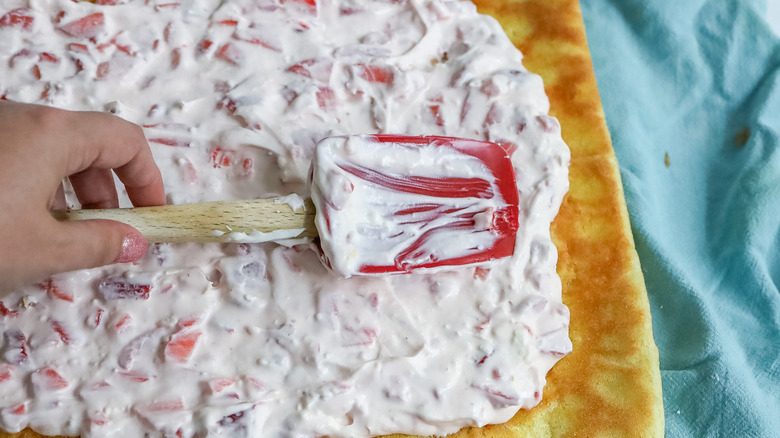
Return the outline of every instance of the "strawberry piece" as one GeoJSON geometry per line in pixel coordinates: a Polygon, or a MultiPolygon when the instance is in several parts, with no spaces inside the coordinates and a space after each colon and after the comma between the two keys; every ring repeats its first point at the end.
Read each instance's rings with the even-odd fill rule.
{"type": "Polygon", "coordinates": [[[68,50],[73,52],[88,53],[88,46],[84,44],[76,43],[69,43],[67,47],[68,50]]]}
{"type": "Polygon", "coordinates": [[[171,2],[169,3],[159,4],[154,7],[156,12],[159,12],[160,10],[167,9],[173,9],[178,7],[182,4],[178,2],[171,2]]]}
{"type": "Polygon", "coordinates": [[[184,409],[184,405],[183,401],[180,397],[175,399],[165,400],[161,400],[152,402],[135,408],[138,411],[145,414],[158,413],[173,412],[180,411],[184,409]]]}
{"type": "Polygon", "coordinates": [[[180,65],[181,59],[181,50],[180,48],[176,48],[172,50],[171,55],[171,69],[175,69],[180,65]]]}
{"type": "Polygon", "coordinates": [[[178,147],[191,147],[191,142],[187,140],[163,137],[157,137],[155,138],[149,138],[147,142],[155,143],[167,146],[178,147]]]}
{"type": "Polygon", "coordinates": [[[519,401],[519,395],[515,394],[508,394],[499,390],[493,388],[487,387],[480,387],[472,386],[475,388],[484,391],[488,399],[493,407],[498,409],[503,408],[509,406],[516,406],[519,401]]]}
{"type": "Polygon", "coordinates": [[[476,267],[474,273],[473,277],[474,279],[485,280],[489,274],[490,270],[489,268],[480,267],[476,267]]]}
{"type": "Polygon", "coordinates": [[[55,320],[51,320],[51,325],[54,331],[57,333],[64,344],[69,345],[73,343],[73,339],[71,333],[63,326],[61,322],[55,320]]]}
{"type": "Polygon", "coordinates": [[[23,403],[10,410],[10,413],[14,415],[22,415],[26,413],[26,403],[23,403]]]}
{"type": "Polygon", "coordinates": [[[19,316],[19,314],[17,311],[11,310],[5,306],[5,305],[1,300],[0,303],[0,316],[12,318],[15,318],[19,316]]]}
{"type": "Polygon", "coordinates": [[[236,30],[231,38],[241,41],[260,46],[277,52],[281,52],[279,45],[271,42],[267,36],[260,32],[255,28],[251,28],[245,29],[236,30]]]}
{"type": "Polygon", "coordinates": [[[135,283],[127,279],[117,276],[109,277],[100,282],[98,287],[104,298],[109,301],[113,300],[124,299],[145,300],[149,299],[150,293],[152,286],[148,284],[143,284],[135,283]]]}
{"type": "Polygon", "coordinates": [[[105,311],[101,308],[97,308],[93,317],[92,318],[88,318],[86,322],[87,326],[94,329],[100,326],[102,319],[102,317],[105,311]]]}
{"type": "Polygon", "coordinates": [[[225,97],[216,104],[216,109],[220,110],[224,109],[227,113],[232,115],[236,112],[237,108],[237,103],[233,100],[227,97],[225,97]]]}
{"type": "Polygon", "coordinates": [[[215,55],[217,58],[237,66],[241,64],[243,60],[243,54],[239,48],[235,45],[229,42],[224,44],[216,51],[215,55]]]}
{"type": "Polygon", "coordinates": [[[42,76],[39,66],[37,64],[32,67],[31,71],[33,75],[36,79],[40,80],[42,76]]]}
{"type": "Polygon", "coordinates": [[[126,331],[133,325],[133,321],[131,316],[127,314],[124,314],[117,323],[115,323],[114,327],[117,333],[121,333],[126,331]]]}
{"type": "Polygon", "coordinates": [[[31,51],[25,48],[19,51],[10,57],[9,61],[9,65],[13,67],[16,65],[17,59],[25,59],[32,58],[34,55],[31,51]]]}
{"type": "Polygon", "coordinates": [[[209,50],[214,43],[211,40],[207,39],[203,39],[198,44],[196,48],[199,53],[204,53],[209,50]]]}
{"type": "Polygon", "coordinates": [[[227,19],[219,21],[218,20],[217,24],[221,25],[230,26],[234,26],[232,27],[238,26],[238,20],[232,19],[227,19]]]}
{"type": "Polygon", "coordinates": [[[282,0],[282,4],[289,4],[297,7],[315,16],[317,12],[317,0],[282,0]]]}
{"type": "Polygon", "coordinates": [[[164,356],[166,361],[181,363],[186,363],[190,358],[196,345],[196,344],[202,333],[200,330],[184,330],[173,334],[164,349],[164,356]]]}
{"type": "Polygon", "coordinates": [[[380,66],[359,64],[358,67],[360,77],[370,82],[376,83],[391,84],[394,80],[394,72],[388,67],[384,67],[380,66]]]}
{"type": "Polygon", "coordinates": [[[14,368],[10,365],[2,364],[0,364],[0,383],[4,382],[5,381],[9,381],[12,377],[12,372],[14,368]]]}
{"type": "Polygon", "coordinates": [[[230,150],[226,150],[219,147],[216,147],[210,151],[210,160],[214,168],[218,168],[227,167],[231,165],[234,159],[235,155],[235,151],[230,150]]]}
{"type": "Polygon", "coordinates": [[[244,421],[242,420],[246,413],[252,409],[248,409],[231,414],[224,417],[218,422],[219,425],[224,427],[228,426],[241,424],[244,421]]]}
{"type": "Polygon", "coordinates": [[[119,374],[133,382],[140,383],[146,382],[150,380],[155,378],[155,376],[150,376],[142,374],[136,371],[129,371],[125,372],[120,372],[119,374]]]}
{"type": "Polygon", "coordinates": [[[74,301],[74,297],[69,291],[63,290],[55,283],[53,279],[49,279],[45,282],[38,284],[38,287],[47,292],[47,294],[50,298],[57,299],[73,303],[74,301]]]}
{"type": "Polygon", "coordinates": [[[306,59],[296,64],[289,67],[287,71],[307,77],[308,77],[323,83],[328,83],[332,72],[333,64],[332,62],[328,60],[312,58],[313,59],[306,59]]]}
{"type": "Polygon", "coordinates": [[[242,161],[242,175],[245,176],[249,176],[253,174],[254,172],[254,163],[252,158],[244,158],[242,161]]]}
{"type": "Polygon", "coordinates": [[[17,8],[8,12],[0,18],[0,27],[11,27],[20,28],[24,30],[31,30],[34,22],[34,17],[29,9],[25,8],[17,8]]]}
{"type": "Polygon", "coordinates": [[[377,336],[377,332],[375,329],[367,328],[356,330],[349,327],[345,327],[345,338],[343,344],[346,347],[363,346],[373,344],[377,336]]]}
{"type": "Polygon", "coordinates": [[[28,355],[27,351],[28,347],[26,337],[22,331],[17,329],[9,329],[4,334],[5,344],[6,346],[3,352],[3,358],[10,363],[16,365],[26,363],[28,359],[28,355]]]}
{"type": "Polygon", "coordinates": [[[223,391],[236,383],[236,379],[228,378],[219,378],[213,379],[208,381],[207,384],[210,394],[214,395],[219,393],[223,391]]]}
{"type": "Polygon", "coordinates": [[[55,55],[51,53],[45,52],[43,52],[39,54],[39,62],[47,62],[56,64],[59,63],[60,59],[55,55]]]}
{"type": "Polygon", "coordinates": [[[544,131],[548,133],[552,133],[560,131],[560,126],[556,118],[544,115],[540,115],[535,118],[544,131]]]}
{"type": "Polygon", "coordinates": [[[99,13],[94,13],[60,26],[59,29],[70,36],[84,38],[95,38],[103,32],[105,23],[105,19],[103,13],[97,12],[99,13]]]}
{"type": "Polygon", "coordinates": [[[58,391],[68,387],[68,382],[55,370],[51,368],[42,368],[32,373],[31,380],[35,388],[40,391],[58,391]]]}
{"type": "Polygon", "coordinates": [[[98,65],[96,71],[96,79],[101,80],[108,76],[110,72],[110,62],[106,61],[99,64],[98,65]]]}
{"type": "Polygon", "coordinates": [[[330,88],[326,87],[322,87],[316,92],[316,96],[318,104],[322,109],[328,110],[332,109],[335,104],[335,95],[334,91],[330,88]]]}

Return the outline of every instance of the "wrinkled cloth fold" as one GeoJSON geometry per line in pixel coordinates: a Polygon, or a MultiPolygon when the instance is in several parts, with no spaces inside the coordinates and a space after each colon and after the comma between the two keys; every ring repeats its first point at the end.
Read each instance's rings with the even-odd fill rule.
{"type": "Polygon", "coordinates": [[[633,232],[650,299],[655,341],[659,347],[667,437],[780,437],[780,197],[780,38],[771,30],[778,27],[764,2],[739,0],[702,1],[581,0],[584,21],[605,114],[619,164],[633,232]]]}

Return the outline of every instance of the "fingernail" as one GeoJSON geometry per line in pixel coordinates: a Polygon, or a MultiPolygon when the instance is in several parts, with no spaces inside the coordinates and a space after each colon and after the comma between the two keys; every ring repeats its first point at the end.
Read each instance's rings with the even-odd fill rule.
{"type": "Polygon", "coordinates": [[[121,251],[113,263],[122,263],[135,262],[145,255],[148,245],[147,241],[141,234],[133,233],[128,235],[123,239],[121,251]]]}

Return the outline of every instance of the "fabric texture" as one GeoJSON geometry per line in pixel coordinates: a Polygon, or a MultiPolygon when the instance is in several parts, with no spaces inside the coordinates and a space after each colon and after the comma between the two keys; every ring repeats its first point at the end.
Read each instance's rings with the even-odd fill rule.
{"type": "Polygon", "coordinates": [[[659,348],[667,437],[780,437],[780,192],[780,40],[767,21],[767,5],[758,1],[581,0],[586,30],[603,105],[619,164],[633,231],[651,303],[654,337],[659,348]]]}

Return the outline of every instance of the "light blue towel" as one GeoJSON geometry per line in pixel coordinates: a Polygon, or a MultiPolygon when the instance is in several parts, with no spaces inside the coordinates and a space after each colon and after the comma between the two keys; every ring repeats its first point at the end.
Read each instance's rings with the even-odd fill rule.
{"type": "Polygon", "coordinates": [[[581,0],[588,39],[605,113],[620,166],[632,226],[650,298],[655,339],[660,350],[667,437],[780,437],[780,186],[780,41],[766,21],[765,3],[741,0],[581,0]]]}

